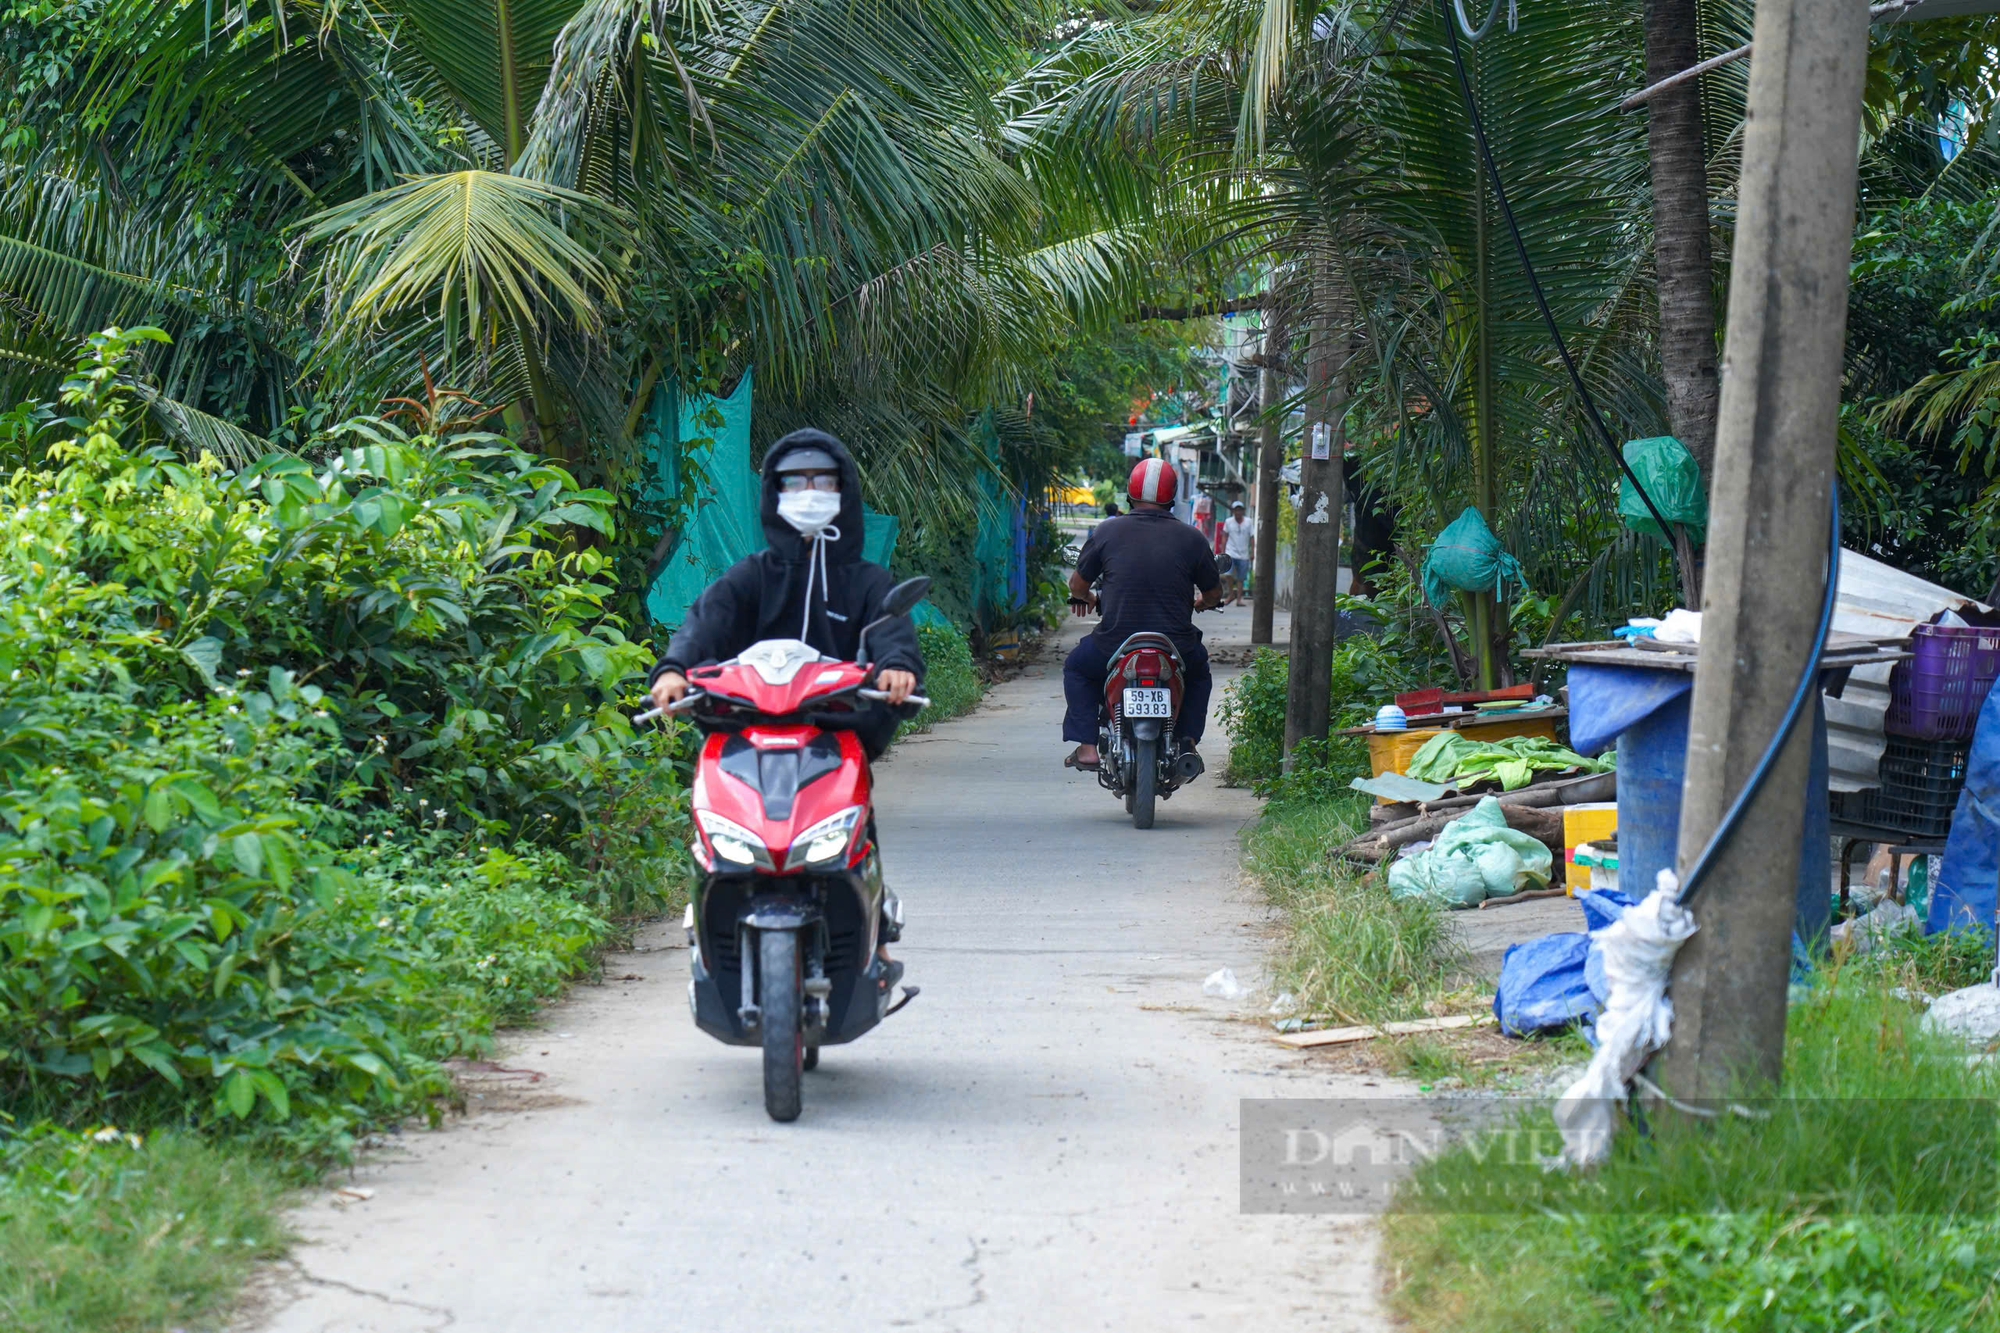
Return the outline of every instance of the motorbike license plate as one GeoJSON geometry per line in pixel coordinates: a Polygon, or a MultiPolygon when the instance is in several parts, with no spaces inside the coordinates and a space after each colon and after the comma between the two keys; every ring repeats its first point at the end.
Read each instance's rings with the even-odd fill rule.
{"type": "Polygon", "coordinates": [[[1123,692],[1123,712],[1127,718],[1167,718],[1171,716],[1171,690],[1163,688],[1127,687],[1123,692]]]}

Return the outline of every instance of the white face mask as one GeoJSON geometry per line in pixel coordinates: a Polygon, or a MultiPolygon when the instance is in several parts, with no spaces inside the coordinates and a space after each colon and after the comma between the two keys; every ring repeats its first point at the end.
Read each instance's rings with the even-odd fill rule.
{"type": "Polygon", "coordinates": [[[841,506],[840,493],[814,490],[807,491],[782,493],[778,496],[777,509],[779,516],[802,535],[812,537],[837,519],[841,506]]]}

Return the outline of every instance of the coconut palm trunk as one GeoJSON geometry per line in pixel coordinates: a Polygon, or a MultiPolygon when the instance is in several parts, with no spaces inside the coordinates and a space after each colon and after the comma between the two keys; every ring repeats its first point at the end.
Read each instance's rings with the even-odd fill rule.
{"type": "MultiPolygon", "coordinates": [[[[1472,157],[1476,329],[1473,436],[1474,502],[1489,525],[1497,531],[1499,515],[1498,455],[1499,451],[1493,328],[1492,266],[1494,262],[1490,191],[1475,142],[1468,131],[1467,141],[1472,157]]],[[[1469,593],[1469,626],[1481,689],[1497,689],[1507,665],[1507,607],[1490,592],[1469,593]]],[[[1479,65],[1476,47],[1467,60],[1469,75],[1477,84],[1479,65]]]]}
{"type": "MultiPolygon", "coordinates": [[[[1711,475],[1719,395],[1707,172],[1699,79],[1654,97],[1648,104],[1648,139],[1659,316],[1659,343],[1671,429],[1697,460],[1705,480],[1711,475]]],[[[1699,62],[1696,0],[1648,0],[1645,23],[1647,80],[1650,85],[1699,62]]]]}

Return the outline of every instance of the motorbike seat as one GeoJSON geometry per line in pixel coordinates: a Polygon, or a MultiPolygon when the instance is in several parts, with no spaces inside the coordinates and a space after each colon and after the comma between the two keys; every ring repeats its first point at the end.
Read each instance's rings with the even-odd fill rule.
{"type": "Polygon", "coordinates": [[[1115,663],[1127,655],[1142,648],[1151,648],[1165,652],[1170,656],[1177,671],[1184,670],[1184,663],[1178,649],[1170,638],[1162,633],[1151,631],[1141,631],[1129,635],[1111,655],[1110,660],[1115,663]]]}

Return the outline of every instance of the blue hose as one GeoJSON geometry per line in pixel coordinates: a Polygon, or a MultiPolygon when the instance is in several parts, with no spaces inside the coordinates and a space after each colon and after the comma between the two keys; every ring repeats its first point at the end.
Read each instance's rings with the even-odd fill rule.
{"type": "Polygon", "coordinates": [[[1781,725],[1744,786],[1723,817],[1683,881],[1677,901],[1685,906],[1702,885],[1714,862],[1763,785],[1816,688],[1819,669],[1836,604],[1841,546],[1837,480],[1832,489],[1829,562],[1821,613],[1813,648],[1781,725]]]}

